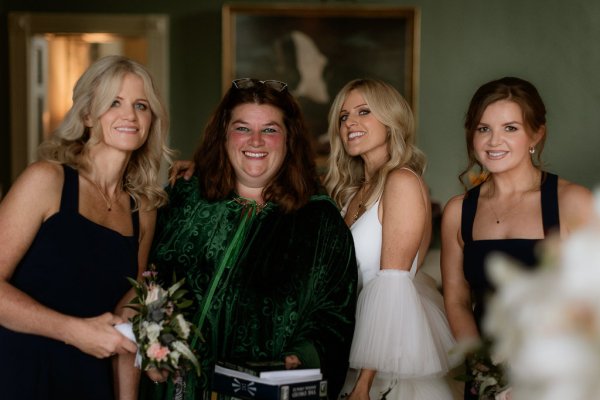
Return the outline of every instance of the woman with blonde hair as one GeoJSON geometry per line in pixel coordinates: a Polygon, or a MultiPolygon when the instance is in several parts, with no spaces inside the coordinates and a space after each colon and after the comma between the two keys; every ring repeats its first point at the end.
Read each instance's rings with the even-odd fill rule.
{"type": "Polygon", "coordinates": [[[158,181],[160,162],[169,153],[166,143],[168,124],[165,107],[147,70],[138,63],[121,56],[110,56],[98,60],[87,69],[73,88],[73,105],[53,137],[39,147],[41,160],[27,167],[0,204],[0,345],[3,361],[0,371],[0,385],[5,399],[110,399],[136,395],[122,392],[123,378],[114,388],[112,367],[122,363],[110,359],[117,354],[124,355],[131,361],[137,346],[113,327],[125,319],[123,308],[133,294],[126,277],[137,278],[144,269],[153,236],[157,207],[165,203],[167,198],[158,181]]]}
{"type": "Polygon", "coordinates": [[[427,189],[422,177],[425,166],[425,156],[415,145],[414,119],[409,105],[396,89],[381,80],[357,79],[345,85],[334,100],[329,115],[329,134],[331,146],[329,169],[325,182],[328,191],[340,208],[353,237],[359,269],[359,295],[354,336],[350,356],[350,368],[341,396],[353,399],[452,399],[451,391],[442,377],[452,365],[448,353],[454,342],[443,311],[442,299],[431,279],[416,271],[422,263],[431,239],[431,208],[427,189]]]}

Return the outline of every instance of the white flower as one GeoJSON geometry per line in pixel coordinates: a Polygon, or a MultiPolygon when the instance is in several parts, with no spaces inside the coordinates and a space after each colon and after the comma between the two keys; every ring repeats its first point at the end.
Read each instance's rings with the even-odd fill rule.
{"type": "Polygon", "coordinates": [[[142,327],[143,331],[150,342],[156,342],[158,339],[162,330],[162,323],[158,324],[160,323],[150,322],[145,321],[142,323],[142,327]]]}
{"type": "Polygon", "coordinates": [[[148,293],[146,298],[143,302],[147,305],[162,299],[166,296],[167,292],[160,286],[155,284],[151,284],[148,289],[148,293]]]}
{"type": "Polygon", "coordinates": [[[171,351],[169,354],[169,356],[171,360],[173,365],[178,365],[179,363],[179,359],[181,355],[181,353],[180,352],[175,350],[176,351],[171,351]]]}
{"type": "MultiPolygon", "coordinates": [[[[490,278],[497,288],[497,292],[490,301],[487,314],[483,324],[483,330],[494,338],[494,354],[497,360],[506,361],[510,368],[511,397],[516,399],[555,400],[561,399],[578,400],[600,399],[600,311],[600,223],[598,220],[573,234],[561,244],[555,236],[547,240],[542,256],[543,264],[533,272],[525,271],[506,258],[491,257],[487,267],[490,278]]],[[[600,209],[600,191],[595,198],[600,209]]],[[[507,397],[495,397],[502,400],[507,397]]]]}
{"type": "Polygon", "coordinates": [[[172,343],[172,348],[180,353],[193,364],[197,371],[200,371],[200,367],[199,362],[196,357],[190,349],[186,343],[180,341],[176,341],[172,343]]]}
{"type": "Polygon", "coordinates": [[[188,338],[190,333],[190,329],[189,322],[187,322],[182,314],[177,314],[174,320],[173,319],[174,327],[174,328],[184,340],[188,338]]]}

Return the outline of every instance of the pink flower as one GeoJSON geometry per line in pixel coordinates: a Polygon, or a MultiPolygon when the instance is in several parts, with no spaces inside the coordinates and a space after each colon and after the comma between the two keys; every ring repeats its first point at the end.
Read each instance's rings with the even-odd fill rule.
{"type": "Polygon", "coordinates": [[[162,346],[158,343],[152,343],[154,344],[150,345],[146,352],[147,355],[150,359],[155,360],[159,362],[168,360],[167,359],[167,357],[169,353],[170,352],[168,348],[162,346]]]}
{"type": "Polygon", "coordinates": [[[153,278],[157,276],[157,271],[147,270],[143,272],[142,275],[145,278],[153,278]]]}

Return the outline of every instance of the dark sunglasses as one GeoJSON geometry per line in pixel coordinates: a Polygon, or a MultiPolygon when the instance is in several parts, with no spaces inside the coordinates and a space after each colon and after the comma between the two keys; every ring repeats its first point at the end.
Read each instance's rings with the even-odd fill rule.
{"type": "Polygon", "coordinates": [[[248,89],[256,86],[259,84],[265,85],[279,92],[284,91],[287,87],[287,83],[275,80],[257,80],[250,78],[239,78],[241,79],[236,79],[232,81],[233,86],[238,89],[248,89]]]}

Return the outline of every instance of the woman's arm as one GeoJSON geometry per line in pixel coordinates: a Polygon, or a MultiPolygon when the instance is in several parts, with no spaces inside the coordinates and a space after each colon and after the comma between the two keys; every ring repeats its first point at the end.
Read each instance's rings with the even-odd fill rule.
{"type": "MultiPolygon", "coordinates": [[[[115,382],[116,398],[120,400],[134,400],[138,398],[138,392],[140,376],[140,370],[134,366],[136,353],[121,354],[113,363],[115,382]]],[[[145,211],[146,202],[142,202],[139,213],[140,219],[140,233],[138,253],[138,281],[142,279],[142,274],[146,270],[156,222],[157,210],[145,211]]],[[[130,289],[119,303],[116,312],[126,322],[136,314],[133,309],[125,307],[132,300],[135,295],[134,288],[130,289]]]]}
{"type": "Polygon", "coordinates": [[[450,200],[444,210],[442,218],[441,235],[441,268],[445,310],[454,336],[458,340],[477,338],[479,334],[472,311],[470,288],[464,276],[463,267],[463,245],[461,234],[462,196],[457,196],[450,200]]]}
{"type": "Polygon", "coordinates": [[[43,222],[59,210],[63,181],[62,166],[44,162],[40,162],[30,165],[14,184],[0,205],[0,325],[14,331],[44,336],[70,344],[84,352],[99,358],[107,357],[115,353],[134,352],[135,346],[118,332],[112,325],[119,323],[121,319],[109,313],[93,318],[77,318],[59,313],[39,303],[25,293],[11,285],[10,280],[18,264],[31,245],[43,222]]]}
{"type": "Polygon", "coordinates": [[[399,269],[409,271],[418,251],[420,259],[424,258],[430,242],[432,225],[430,201],[422,179],[413,172],[406,169],[399,169],[391,172],[388,176],[380,205],[379,215],[382,226],[382,245],[380,265],[382,269],[399,269]]]}
{"type": "Polygon", "coordinates": [[[558,189],[559,215],[561,228],[561,237],[567,237],[569,234],[592,221],[595,215],[594,208],[594,200],[591,191],[584,187],[559,178],[558,189]]]}
{"type": "MultiPolygon", "coordinates": [[[[422,180],[415,173],[405,169],[399,169],[391,172],[388,176],[380,204],[379,215],[382,227],[381,269],[394,269],[409,271],[418,252],[420,257],[424,257],[428,246],[431,234],[431,219],[430,202],[422,180]]],[[[376,373],[374,369],[361,369],[355,386],[349,400],[369,399],[369,392],[376,373]]]]}

